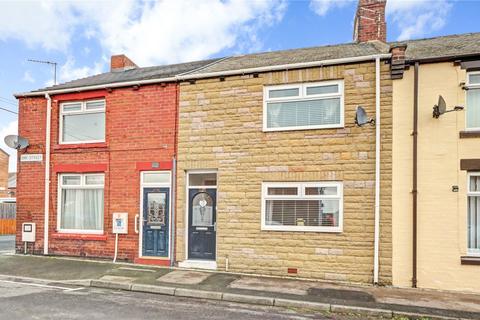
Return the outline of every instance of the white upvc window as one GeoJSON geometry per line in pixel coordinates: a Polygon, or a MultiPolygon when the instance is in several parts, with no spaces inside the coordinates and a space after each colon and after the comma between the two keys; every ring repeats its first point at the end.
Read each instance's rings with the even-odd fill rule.
{"type": "Polygon", "coordinates": [[[65,102],[60,104],[60,126],[59,139],[61,144],[88,143],[105,142],[105,100],[86,100],[88,101],[65,102]]]}
{"type": "Polygon", "coordinates": [[[297,130],[331,128],[340,128],[344,126],[344,88],[343,81],[322,81],[322,82],[269,86],[264,87],[263,131],[274,131],[297,130]]]}
{"type": "Polygon", "coordinates": [[[262,230],[287,231],[320,232],[343,232],[343,184],[340,182],[264,182],[262,185],[262,220],[261,224],[262,230]]]}
{"type": "Polygon", "coordinates": [[[467,194],[468,202],[467,209],[468,207],[467,220],[468,254],[473,255],[480,255],[480,172],[472,172],[468,174],[468,192],[467,194]]]}
{"type": "Polygon", "coordinates": [[[466,96],[466,130],[479,131],[480,129],[480,72],[469,72],[467,74],[467,78],[466,89],[467,87],[466,96]]]}
{"type": "Polygon", "coordinates": [[[73,233],[95,233],[99,234],[103,233],[104,215],[104,174],[94,173],[96,174],[61,174],[57,177],[59,178],[57,229],[60,232],[73,233]]]}

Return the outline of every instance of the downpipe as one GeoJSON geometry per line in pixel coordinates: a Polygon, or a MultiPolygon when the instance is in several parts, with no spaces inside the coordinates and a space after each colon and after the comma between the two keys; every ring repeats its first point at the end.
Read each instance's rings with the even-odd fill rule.
{"type": "Polygon", "coordinates": [[[43,254],[48,256],[49,250],[48,248],[49,244],[49,201],[50,179],[50,147],[51,125],[51,107],[52,101],[50,95],[46,92],[45,97],[47,100],[46,121],[45,154],[45,166],[44,195],[44,241],[43,254]]]}

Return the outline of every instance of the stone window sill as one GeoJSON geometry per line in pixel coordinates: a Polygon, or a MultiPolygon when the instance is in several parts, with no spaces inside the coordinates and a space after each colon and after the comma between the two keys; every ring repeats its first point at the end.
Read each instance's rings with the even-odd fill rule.
{"type": "Polygon", "coordinates": [[[464,265],[480,265],[480,256],[462,256],[461,259],[461,264],[464,265]]]}
{"type": "Polygon", "coordinates": [[[459,133],[459,137],[460,139],[471,138],[480,138],[480,131],[460,131],[459,133]]]}

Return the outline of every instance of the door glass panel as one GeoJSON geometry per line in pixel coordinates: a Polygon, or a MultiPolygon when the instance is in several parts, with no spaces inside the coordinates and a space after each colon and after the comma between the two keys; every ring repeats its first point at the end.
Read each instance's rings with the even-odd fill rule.
{"type": "Polygon", "coordinates": [[[147,225],[157,225],[161,226],[165,225],[166,203],[166,193],[148,193],[148,204],[147,225]]]}
{"type": "Polygon", "coordinates": [[[217,182],[217,178],[216,173],[190,173],[189,176],[189,186],[216,186],[217,182]]]}
{"type": "Polygon", "coordinates": [[[192,205],[193,209],[192,220],[192,226],[213,226],[213,200],[211,196],[207,193],[202,192],[198,194],[193,198],[192,205]]]}
{"type": "Polygon", "coordinates": [[[143,183],[148,183],[169,184],[170,182],[170,173],[168,172],[145,172],[143,178],[143,183]]]}

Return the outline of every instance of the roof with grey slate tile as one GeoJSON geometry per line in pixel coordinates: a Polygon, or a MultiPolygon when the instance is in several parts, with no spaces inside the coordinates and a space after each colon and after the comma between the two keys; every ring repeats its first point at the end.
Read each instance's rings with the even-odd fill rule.
{"type": "Polygon", "coordinates": [[[106,84],[174,77],[180,75],[200,75],[205,73],[231,71],[263,67],[270,67],[289,64],[304,63],[333,59],[348,58],[388,53],[391,46],[403,43],[407,44],[406,60],[443,59],[459,58],[463,56],[480,55],[480,33],[469,33],[467,34],[454,35],[400,42],[383,43],[379,41],[372,41],[364,43],[352,43],[268,52],[234,56],[221,59],[213,59],[170,65],[131,69],[124,71],[109,72],[38,90],[32,92],[67,89],[106,84]]]}
{"type": "MultiPolygon", "coordinates": [[[[406,58],[408,60],[419,60],[436,59],[467,56],[472,55],[480,55],[480,33],[466,33],[468,34],[453,35],[406,41],[402,43],[407,43],[406,58]]],[[[399,44],[399,42],[395,42],[391,45],[399,44]]]]}
{"type": "Polygon", "coordinates": [[[223,60],[188,74],[200,74],[212,72],[217,72],[255,68],[300,63],[346,58],[374,55],[377,54],[388,53],[390,46],[379,41],[372,41],[365,43],[353,43],[315,47],[277,51],[235,56],[223,60]]]}
{"type": "Polygon", "coordinates": [[[104,73],[80,79],[49,87],[33,91],[33,92],[37,91],[56,90],[81,87],[106,84],[153,79],[167,78],[206,66],[220,59],[209,59],[207,60],[176,64],[148,67],[136,68],[123,71],[116,71],[104,73]]]}

